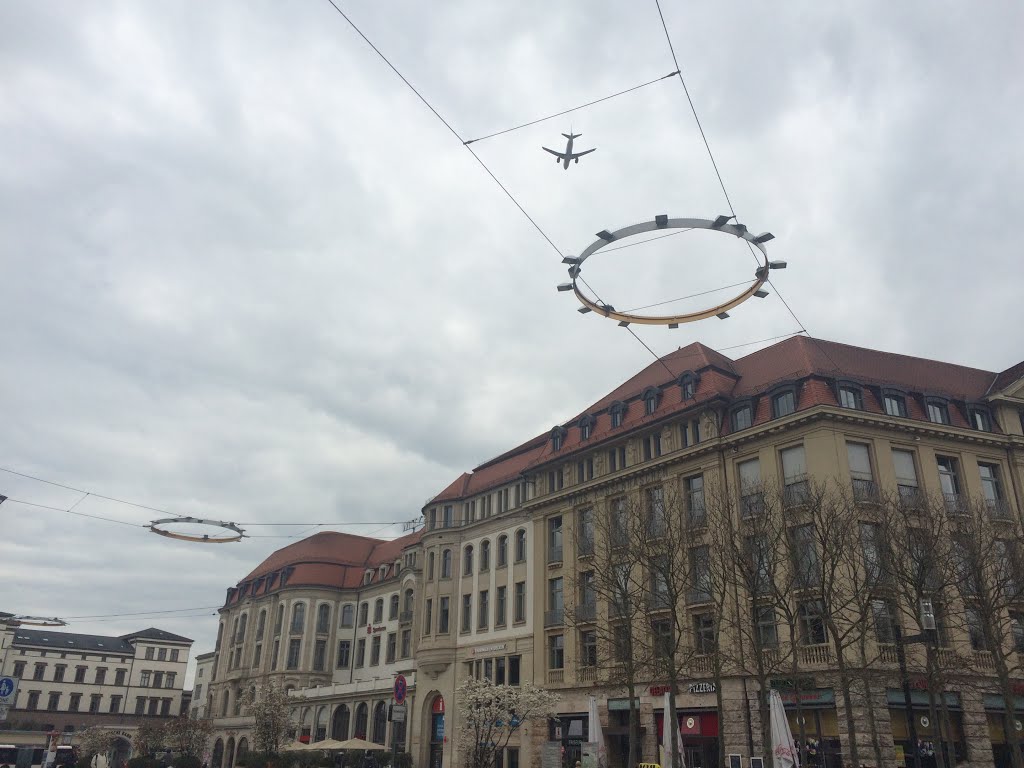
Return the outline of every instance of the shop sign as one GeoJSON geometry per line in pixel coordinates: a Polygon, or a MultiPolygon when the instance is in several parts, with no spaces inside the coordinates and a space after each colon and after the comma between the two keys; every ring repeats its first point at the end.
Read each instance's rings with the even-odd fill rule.
{"type": "Polygon", "coordinates": [[[806,690],[815,689],[815,682],[814,677],[809,677],[787,678],[772,678],[770,681],[770,687],[779,691],[792,690],[799,688],[806,690]]]}
{"type": "Polygon", "coordinates": [[[370,635],[380,633],[386,632],[386,626],[384,625],[373,626],[367,625],[367,634],[370,635]]]}
{"type": "Polygon", "coordinates": [[[470,655],[476,655],[505,650],[507,645],[506,643],[501,643],[497,644],[493,644],[484,646],[481,646],[471,649],[470,655]]]}
{"type": "MultiPolygon", "coordinates": [[[[905,698],[902,690],[896,689],[889,689],[886,691],[887,703],[892,707],[905,707],[905,698]]],[[[913,690],[911,693],[911,702],[913,707],[929,707],[929,699],[927,691],[913,690]]],[[[959,709],[961,705],[959,693],[953,692],[946,692],[944,696],[947,706],[953,709],[959,709]]]]}
{"type": "Polygon", "coordinates": [[[664,684],[662,685],[653,685],[649,687],[649,695],[653,697],[658,697],[662,696],[666,693],[669,693],[671,689],[671,685],[664,684]]]}
{"type": "Polygon", "coordinates": [[[698,683],[691,683],[688,688],[690,694],[706,694],[715,693],[717,690],[715,683],[711,682],[702,682],[698,683]]]}
{"type": "MultiPolygon", "coordinates": [[[[830,688],[823,689],[803,690],[799,691],[799,701],[802,706],[827,706],[835,704],[835,697],[834,690],[830,688]]],[[[784,691],[780,693],[780,698],[786,707],[792,707],[796,705],[797,701],[797,693],[793,691],[784,691]]]]}
{"type": "MultiPolygon", "coordinates": [[[[630,707],[629,699],[609,699],[607,707],[609,711],[628,711],[630,707]]],[[[634,709],[640,709],[640,699],[636,698],[634,701],[634,709]]]]}
{"type": "MultiPolygon", "coordinates": [[[[1005,700],[1000,694],[986,694],[982,697],[985,710],[1000,712],[1005,709],[1005,700]]],[[[1013,702],[1014,710],[1018,712],[1024,712],[1024,697],[1020,696],[1015,696],[1013,702]]]]}

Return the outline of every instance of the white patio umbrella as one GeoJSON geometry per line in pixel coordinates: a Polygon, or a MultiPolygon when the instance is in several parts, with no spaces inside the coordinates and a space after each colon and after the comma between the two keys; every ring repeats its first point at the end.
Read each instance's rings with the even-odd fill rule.
{"type": "Polygon", "coordinates": [[[674,731],[678,746],[678,751],[681,768],[685,768],[685,764],[682,735],[677,722],[673,724],[671,721],[670,699],[671,693],[667,691],[664,695],[664,704],[663,731],[661,747],[662,753],[662,761],[661,765],[671,767],[672,753],[671,732],[674,731]]]}
{"type": "Polygon", "coordinates": [[[776,690],[770,688],[769,693],[770,721],[774,768],[799,768],[799,756],[780,695],[776,690]]]}
{"type": "Polygon", "coordinates": [[[598,768],[607,768],[607,752],[599,717],[596,697],[590,695],[588,705],[588,720],[589,726],[588,741],[597,745],[598,755],[598,768]]]}

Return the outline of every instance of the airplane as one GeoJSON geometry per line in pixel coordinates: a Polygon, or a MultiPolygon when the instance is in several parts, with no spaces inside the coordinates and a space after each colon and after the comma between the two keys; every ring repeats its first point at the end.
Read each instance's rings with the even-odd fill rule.
{"type": "Polygon", "coordinates": [[[556,156],[556,163],[562,160],[564,169],[568,169],[570,161],[579,162],[579,158],[596,150],[596,148],[589,149],[582,152],[573,153],[573,140],[582,136],[582,134],[573,134],[561,134],[568,140],[566,148],[564,152],[560,152],[544,147],[541,148],[551,154],[556,156]]]}

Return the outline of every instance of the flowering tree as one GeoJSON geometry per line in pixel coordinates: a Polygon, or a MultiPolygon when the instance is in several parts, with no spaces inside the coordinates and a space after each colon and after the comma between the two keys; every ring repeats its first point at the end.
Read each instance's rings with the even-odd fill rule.
{"type": "Polygon", "coordinates": [[[186,714],[165,722],[163,728],[165,735],[164,741],[166,746],[181,754],[201,759],[213,730],[210,720],[189,718],[186,714]]]}
{"type": "Polygon", "coordinates": [[[277,753],[283,739],[289,730],[294,727],[291,717],[291,703],[286,691],[277,687],[272,681],[264,684],[257,692],[253,689],[246,693],[242,701],[254,719],[253,740],[258,750],[267,753],[277,753]]]}
{"type": "Polygon", "coordinates": [[[495,685],[491,681],[469,678],[456,689],[456,698],[462,711],[460,731],[456,734],[458,747],[465,757],[465,764],[470,768],[495,768],[496,756],[507,746],[513,734],[526,722],[533,719],[545,719],[553,715],[559,698],[556,694],[536,687],[529,683],[519,686],[495,685]]]}
{"type": "Polygon", "coordinates": [[[81,752],[83,765],[89,765],[95,755],[106,755],[114,746],[115,737],[110,730],[93,726],[78,733],[76,739],[81,752]]]}

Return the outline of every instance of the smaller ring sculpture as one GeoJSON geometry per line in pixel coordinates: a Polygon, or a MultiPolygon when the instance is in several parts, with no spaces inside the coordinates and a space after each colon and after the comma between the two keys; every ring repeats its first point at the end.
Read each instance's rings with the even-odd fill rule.
{"type": "Polygon", "coordinates": [[[13,616],[4,621],[14,624],[45,627],[56,627],[67,626],[68,622],[62,619],[55,617],[17,616],[13,616]]]}
{"type": "Polygon", "coordinates": [[[732,216],[719,216],[715,219],[679,218],[671,219],[666,215],[657,215],[654,220],[628,226],[612,232],[604,230],[598,234],[598,239],[584,250],[579,256],[565,256],[562,262],[570,265],[568,271],[572,282],[558,285],[558,291],[572,291],[583,306],[578,311],[583,314],[593,311],[619,321],[619,325],[624,327],[632,323],[652,325],[666,325],[670,328],[677,328],[679,324],[697,321],[715,316],[724,319],[728,317],[728,310],[742,303],[752,296],[763,298],[769,294],[762,286],[768,279],[769,270],[786,268],[786,261],[769,261],[765,244],[775,237],[769,231],[756,236],[749,232],[743,224],[728,224],[732,216]],[[584,261],[607,245],[641,233],[666,229],[702,229],[730,234],[751,244],[760,252],[759,263],[751,285],[738,295],[716,306],[694,312],[665,316],[640,315],[633,312],[616,311],[614,307],[588,295],[581,290],[577,282],[584,261]]]}
{"type": "Polygon", "coordinates": [[[159,535],[182,541],[213,544],[237,542],[244,538],[244,531],[236,524],[229,522],[200,519],[191,517],[175,517],[152,521],[149,526],[150,531],[159,535]],[[157,526],[165,526],[170,524],[181,524],[204,525],[219,528],[228,531],[230,535],[196,535],[176,533],[157,526]]]}

